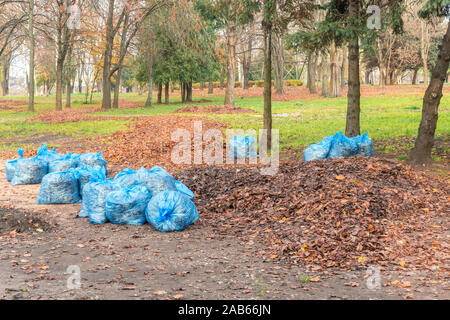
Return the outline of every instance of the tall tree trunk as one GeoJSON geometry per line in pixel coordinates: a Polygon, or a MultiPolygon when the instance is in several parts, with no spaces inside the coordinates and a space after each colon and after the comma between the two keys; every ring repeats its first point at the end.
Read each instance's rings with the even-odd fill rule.
{"type": "Polygon", "coordinates": [[[249,90],[250,71],[252,59],[253,39],[253,34],[251,34],[248,39],[246,52],[244,53],[243,58],[242,66],[243,70],[243,89],[247,90],[248,88],[249,90]]]}
{"type": "Polygon", "coordinates": [[[448,24],[447,31],[442,43],[435,68],[434,68],[429,86],[425,94],[423,101],[422,119],[419,129],[418,136],[416,140],[414,149],[411,151],[410,158],[412,162],[421,164],[431,160],[431,153],[434,143],[434,137],[438,119],[438,108],[443,95],[442,93],[443,87],[450,61],[450,24],[448,24]]]}
{"type": "Polygon", "coordinates": [[[186,98],[187,102],[192,102],[193,100],[193,87],[192,82],[188,82],[187,84],[186,91],[186,98]]]}
{"type": "Polygon", "coordinates": [[[412,81],[412,85],[416,85],[417,83],[418,69],[415,69],[413,75],[412,81]]]}
{"type": "Polygon", "coordinates": [[[34,79],[35,65],[35,48],[34,25],[34,7],[35,5],[34,0],[29,0],[29,13],[28,11],[29,17],[29,28],[28,33],[30,45],[29,64],[29,73],[28,88],[29,98],[28,107],[28,111],[34,112],[34,107],[35,85],[34,79]]]}
{"type": "Polygon", "coordinates": [[[72,47],[70,44],[69,49],[67,54],[66,69],[66,103],[65,107],[70,109],[71,105],[71,100],[72,84],[71,80],[72,72],[72,67],[71,63],[72,55],[72,47]]]}
{"type": "Polygon", "coordinates": [[[162,104],[162,95],[163,87],[162,83],[159,83],[158,86],[157,104],[162,104]]]}
{"type": "MultiPolygon", "coordinates": [[[[359,75],[360,75],[359,52],[359,40],[357,35],[355,32],[354,38],[349,41],[349,59],[348,63],[349,67],[348,83],[349,82],[347,111],[346,130],[346,137],[354,137],[360,134],[360,80],[359,75]]],[[[360,14],[360,4],[359,0],[349,0],[349,13],[350,17],[354,21],[358,21],[360,14]]],[[[353,24],[358,22],[352,22],[353,24]]]]}
{"type": "Polygon", "coordinates": [[[330,53],[330,97],[338,97],[342,96],[342,88],[340,84],[340,77],[338,63],[338,51],[337,51],[335,43],[333,42],[331,46],[330,53]]]}
{"type": "Polygon", "coordinates": [[[273,59],[274,64],[275,86],[275,90],[277,94],[284,94],[284,64],[285,59],[284,54],[283,40],[282,36],[275,32],[274,31],[272,42],[272,48],[275,60],[273,59]]]}
{"type": "Polygon", "coordinates": [[[213,94],[214,89],[213,82],[211,81],[209,81],[208,90],[208,94],[213,94]]]}
{"type": "Polygon", "coordinates": [[[2,95],[4,96],[9,95],[9,77],[11,58],[11,54],[8,54],[3,57],[2,66],[2,77],[3,79],[1,85],[2,91],[2,95]]]}
{"type": "Polygon", "coordinates": [[[121,82],[122,72],[123,66],[119,66],[115,79],[114,94],[113,106],[111,106],[115,109],[118,109],[119,107],[119,102],[120,92],[121,82]]]}
{"type": "Polygon", "coordinates": [[[269,4],[271,0],[264,0],[264,17],[262,25],[264,34],[264,130],[266,130],[267,151],[271,151],[272,141],[272,48],[272,32],[273,34],[272,25],[272,18],[275,11],[275,5],[273,2],[271,7],[269,4]]]}
{"type": "Polygon", "coordinates": [[[315,76],[316,71],[314,67],[315,67],[314,55],[312,52],[308,54],[307,60],[307,86],[311,94],[315,94],[317,93],[316,82],[316,74],[315,76]]]}
{"type": "Polygon", "coordinates": [[[153,29],[151,23],[149,23],[149,41],[147,51],[147,64],[148,86],[148,94],[147,99],[145,105],[146,108],[151,108],[152,106],[153,92],[153,29]]]}
{"type": "Polygon", "coordinates": [[[167,104],[169,104],[169,99],[170,85],[168,81],[165,85],[165,99],[164,103],[167,104]]]}
{"type": "Polygon", "coordinates": [[[114,28],[113,24],[114,12],[115,0],[109,0],[109,5],[107,18],[106,25],[105,48],[103,69],[102,90],[102,109],[107,110],[111,108],[111,66],[114,37],[114,28]]]}
{"type": "Polygon", "coordinates": [[[429,32],[428,27],[425,21],[421,20],[421,54],[423,65],[423,70],[424,84],[428,86],[429,78],[428,61],[429,45],[430,47],[429,40],[429,32]]]}
{"type": "Polygon", "coordinates": [[[322,70],[322,91],[321,95],[324,97],[328,97],[329,93],[328,87],[329,88],[328,84],[329,80],[329,74],[328,69],[329,71],[328,58],[328,54],[324,53],[322,56],[322,64],[321,62],[322,70]]]}
{"type": "Polygon", "coordinates": [[[229,22],[227,29],[227,49],[228,53],[227,62],[227,80],[225,96],[225,100],[224,104],[227,105],[234,106],[234,92],[235,84],[236,62],[235,52],[236,50],[236,37],[235,32],[236,32],[234,23],[229,22]]]}
{"type": "Polygon", "coordinates": [[[182,82],[180,83],[181,97],[182,103],[185,103],[186,101],[186,86],[184,82],[182,82]]]}
{"type": "Polygon", "coordinates": [[[342,58],[341,75],[341,80],[340,78],[341,84],[341,85],[342,90],[345,86],[345,77],[347,65],[348,57],[347,58],[348,52],[347,48],[345,45],[343,48],[342,54],[342,58]]]}

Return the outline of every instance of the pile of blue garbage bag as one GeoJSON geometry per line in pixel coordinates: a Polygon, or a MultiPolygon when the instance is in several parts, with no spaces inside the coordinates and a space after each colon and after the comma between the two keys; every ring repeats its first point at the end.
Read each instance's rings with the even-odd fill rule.
{"type": "Polygon", "coordinates": [[[356,156],[373,157],[374,155],[372,139],[368,138],[368,133],[352,138],[345,137],[342,132],[338,132],[336,135],[323,138],[323,140],[316,144],[311,145],[305,149],[303,159],[305,162],[315,160],[319,160],[331,158],[338,158],[356,156]]]}
{"type": "Polygon", "coordinates": [[[148,222],[157,230],[163,232],[182,231],[201,218],[193,202],[195,196],[193,192],[181,182],[177,180],[164,169],[156,166],[151,169],[142,168],[136,171],[128,168],[118,173],[114,179],[107,179],[107,162],[103,159],[102,153],[70,154],[58,154],[55,149],[49,150],[45,143],[38,151],[37,156],[32,158],[23,158],[24,150],[18,150],[19,158],[8,161],[5,166],[7,179],[13,185],[41,184],[40,192],[37,200],[37,204],[70,204],[82,202],[82,209],[77,215],[82,218],[88,218],[92,224],[103,224],[108,222],[121,225],[142,225],[148,222]]]}

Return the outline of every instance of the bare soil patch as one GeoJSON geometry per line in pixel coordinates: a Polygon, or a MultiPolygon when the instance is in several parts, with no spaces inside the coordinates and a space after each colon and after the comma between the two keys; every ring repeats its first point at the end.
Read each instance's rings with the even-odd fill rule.
{"type": "Polygon", "coordinates": [[[41,217],[41,215],[33,212],[27,212],[22,210],[18,210],[13,208],[0,208],[0,234],[10,233],[8,234],[13,235],[20,233],[42,233],[50,230],[55,227],[53,226],[41,217]]]}

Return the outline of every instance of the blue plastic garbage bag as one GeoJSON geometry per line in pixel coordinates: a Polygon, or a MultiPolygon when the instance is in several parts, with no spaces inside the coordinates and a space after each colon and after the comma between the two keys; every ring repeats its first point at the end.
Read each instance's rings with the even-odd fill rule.
{"type": "Polygon", "coordinates": [[[255,138],[252,136],[246,137],[248,136],[236,136],[229,141],[231,153],[232,158],[237,159],[241,159],[254,158],[258,157],[256,150],[256,145],[255,138]]]}
{"type": "Polygon", "coordinates": [[[305,149],[303,157],[303,161],[307,162],[308,161],[326,159],[329,153],[331,148],[331,144],[334,137],[335,136],[329,136],[327,137],[326,137],[320,142],[316,144],[311,145],[307,148],[305,149]]]}
{"type": "Polygon", "coordinates": [[[63,172],[67,171],[71,169],[77,168],[79,161],[79,155],[78,157],[74,156],[69,152],[65,157],[65,158],[61,160],[57,160],[49,163],[49,173],[58,172],[63,172]]]}
{"type": "MultiPolygon", "coordinates": [[[[107,179],[109,180],[88,183],[83,190],[83,204],[85,205],[84,209],[88,214],[90,222],[94,224],[103,224],[109,221],[106,216],[105,206],[106,204],[106,198],[109,193],[120,190],[122,187],[116,183],[114,183],[112,179],[107,179]]],[[[83,215],[79,215],[80,217],[83,215]]]]}
{"type": "Polygon", "coordinates": [[[335,135],[332,141],[330,151],[327,157],[330,158],[334,158],[349,157],[354,156],[358,154],[358,144],[356,141],[346,137],[340,132],[335,135]]]}
{"type": "Polygon", "coordinates": [[[80,157],[79,166],[81,167],[85,167],[83,166],[90,168],[97,166],[101,166],[106,167],[107,163],[108,162],[104,160],[102,156],[103,153],[101,151],[98,153],[86,153],[81,155],[80,157]]]}
{"type": "Polygon", "coordinates": [[[47,174],[42,180],[39,196],[37,200],[37,204],[69,204],[78,203],[80,199],[78,182],[73,170],[63,172],[56,172],[47,174]]]}
{"type": "Polygon", "coordinates": [[[36,184],[40,184],[43,178],[48,172],[48,165],[46,161],[36,157],[34,158],[27,158],[19,159],[17,162],[14,176],[11,182],[12,186],[21,185],[36,184]]]}
{"type": "Polygon", "coordinates": [[[116,191],[109,193],[106,198],[106,204],[105,208],[106,212],[106,216],[109,221],[114,224],[137,225],[142,225],[146,223],[145,211],[148,203],[151,198],[151,194],[145,186],[135,185],[116,191]]]}
{"type": "Polygon", "coordinates": [[[154,166],[149,172],[154,173],[173,179],[175,184],[176,190],[184,194],[190,198],[190,199],[194,199],[195,197],[194,193],[186,186],[181,182],[176,180],[167,171],[162,168],[158,166],[154,166]]]}
{"type": "Polygon", "coordinates": [[[368,137],[368,133],[366,133],[361,136],[360,136],[353,138],[356,143],[357,143],[359,148],[358,152],[358,156],[359,155],[366,157],[373,157],[374,155],[374,151],[372,139],[368,137]]]}
{"type": "Polygon", "coordinates": [[[17,152],[18,153],[20,157],[16,159],[7,161],[5,165],[6,175],[6,177],[7,181],[11,182],[14,177],[17,164],[18,160],[23,159],[24,150],[20,149],[18,149],[17,152]]]}
{"type": "Polygon", "coordinates": [[[37,157],[38,159],[46,161],[48,164],[54,161],[61,160],[65,159],[65,155],[57,153],[55,152],[56,148],[51,149],[53,150],[48,150],[47,144],[43,142],[43,146],[39,149],[38,150],[37,157]]]}
{"type": "Polygon", "coordinates": [[[137,177],[136,172],[129,168],[123,170],[118,173],[114,179],[114,181],[124,187],[135,185],[139,183],[137,177]]]}
{"type": "Polygon", "coordinates": [[[162,192],[169,191],[176,191],[177,189],[175,183],[175,179],[171,176],[164,173],[159,170],[148,170],[144,168],[140,168],[136,173],[137,181],[140,184],[145,186],[151,193],[152,197],[162,192]]]}
{"type": "MultiPolygon", "coordinates": [[[[106,179],[106,172],[105,167],[101,167],[97,166],[97,167],[90,168],[84,167],[79,167],[75,169],[76,176],[78,180],[79,188],[80,192],[80,196],[83,197],[83,189],[86,184],[92,181],[105,181],[106,179]]],[[[87,217],[87,213],[86,216],[84,217],[87,217]]]]}
{"type": "Polygon", "coordinates": [[[181,231],[187,228],[191,224],[199,220],[200,216],[193,202],[188,197],[177,191],[169,191],[167,192],[160,193],[153,197],[149,202],[145,212],[147,221],[156,229],[161,232],[168,232],[181,231]]]}

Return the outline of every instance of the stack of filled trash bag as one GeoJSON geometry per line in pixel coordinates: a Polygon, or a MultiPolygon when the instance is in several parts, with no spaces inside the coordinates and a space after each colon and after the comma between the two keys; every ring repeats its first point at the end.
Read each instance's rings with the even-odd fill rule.
{"type": "Polygon", "coordinates": [[[137,225],[142,225],[148,222],[159,231],[164,232],[182,231],[195,222],[200,218],[199,214],[193,202],[194,194],[183,184],[175,179],[161,167],[154,167],[150,170],[143,168],[138,170],[126,169],[118,173],[114,179],[92,179],[82,190],[82,208],[78,216],[88,218],[92,224],[103,224],[109,222],[114,224],[137,225]]]}
{"type": "Polygon", "coordinates": [[[373,157],[374,155],[372,138],[370,139],[367,132],[361,136],[351,138],[345,137],[341,131],[336,134],[337,135],[325,137],[323,140],[316,144],[311,145],[305,149],[303,159],[305,162],[315,160],[319,160],[333,158],[338,158],[356,156],[373,157]]]}
{"type": "Polygon", "coordinates": [[[70,204],[82,202],[82,209],[77,216],[87,218],[92,224],[103,224],[109,222],[116,224],[133,225],[142,225],[148,222],[159,231],[164,232],[182,231],[201,218],[193,202],[195,195],[182,183],[176,180],[166,171],[160,167],[154,167],[150,170],[143,168],[136,171],[129,169],[122,170],[114,179],[107,179],[107,163],[103,158],[101,152],[97,153],[74,154],[70,153],[65,155],[56,153],[55,149],[49,150],[45,143],[38,151],[37,156],[32,158],[23,158],[24,150],[18,149],[19,158],[8,161],[5,166],[7,179],[13,185],[41,184],[40,192],[37,200],[37,204],[70,204]]]}

